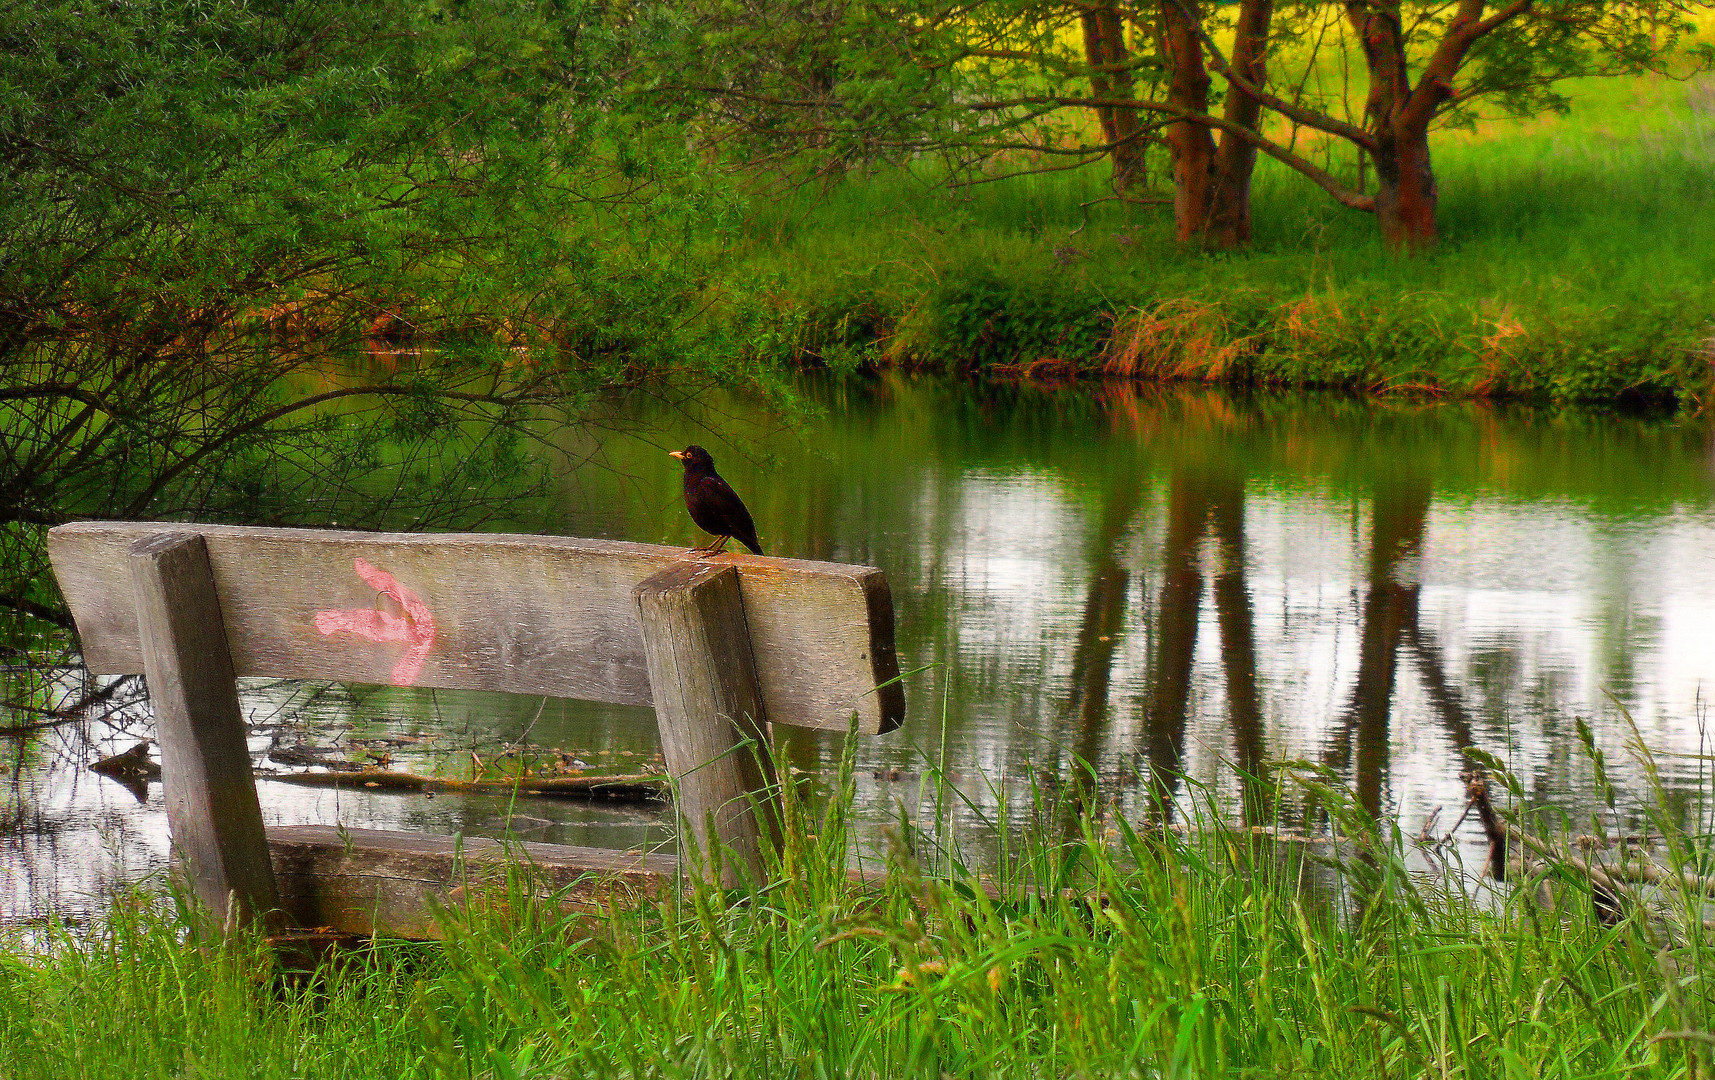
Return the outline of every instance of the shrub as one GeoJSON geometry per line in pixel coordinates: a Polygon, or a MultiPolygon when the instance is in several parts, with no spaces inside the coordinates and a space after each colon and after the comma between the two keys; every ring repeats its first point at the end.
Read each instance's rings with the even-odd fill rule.
{"type": "Polygon", "coordinates": [[[1106,302],[1092,291],[1062,274],[1020,274],[1006,277],[989,267],[980,267],[941,282],[927,292],[916,315],[918,327],[904,344],[914,361],[946,369],[985,370],[1017,368],[1043,359],[1092,363],[1102,354],[1112,316],[1106,302]]]}

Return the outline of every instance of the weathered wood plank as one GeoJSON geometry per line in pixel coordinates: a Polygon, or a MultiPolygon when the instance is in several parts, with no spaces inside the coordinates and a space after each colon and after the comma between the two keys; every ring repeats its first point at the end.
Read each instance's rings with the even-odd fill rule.
{"type": "Polygon", "coordinates": [[[222,921],[258,922],[271,930],[279,927],[279,907],[223,623],[204,541],[195,533],[161,533],[136,542],[125,561],[131,573],[141,652],[161,750],[165,804],[173,849],[198,899],[222,921]]]}
{"type": "Polygon", "coordinates": [[[658,895],[675,884],[678,862],[671,856],[529,842],[502,843],[496,840],[324,826],[273,827],[266,831],[283,908],[298,926],[331,928],[345,933],[431,939],[442,934],[436,911],[469,903],[504,901],[511,885],[539,898],[556,902],[564,912],[599,912],[610,899],[626,903],[658,895]]]}
{"type": "Polygon", "coordinates": [[[693,858],[708,878],[732,888],[746,875],[759,885],[768,879],[762,845],[778,843],[778,791],[737,571],[728,565],[688,563],[669,568],[637,585],[635,591],[665,762],[675,782],[682,863],[693,858]]]}
{"type": "MultiPolygon", "coordinates": [[[[632,591],[639,582],[673,566],[700,561],[682,549],[622,542],[499,534],[398,534],[117,522],[81,522],[50,530],[49,554],[82,638],[85,661],[98,674],[130,674],[143,670],[136,611],[122,556],[133,541],[163,530],[193,531],[205,539],[236,674],[515,692],[637,705],[652,705],[644,649],[632,591]]],[[[737,569],[765,709],[773,723],[845,730],[855,712],[861,732],[891,731],[903,719],[904,697],[898,683],[876,689],[898,675],[891,598],[883,572],[873,568],[728,554],[704,561],[737,569]]]]}

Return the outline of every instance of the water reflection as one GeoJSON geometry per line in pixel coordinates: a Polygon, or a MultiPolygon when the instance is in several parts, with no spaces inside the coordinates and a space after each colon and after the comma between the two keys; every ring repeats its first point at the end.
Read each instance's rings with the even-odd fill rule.
{"type": "Polygon", "coordinates": [[[1104,499],[1100,522],[1091,544],[1091,566],[1082,619],[1072,657],[1071,690],[1065,712],[1071,722],[1072,782],[1076,786],[1075,803],[1088,806],[1094,802],[1100,739],[1107,725],[1113,660],[1125,632],[1124,617],[1131,575],[1120,563],[1116,548],[1138,509],[1142,491],[1141,477],[1130,472],[1119,475],[1104,499]]]}
{"type": "Polygon", "coordinates": [[[1362,604],[1359,659],[1351,701],[1342,725],[1331,742],[1327,757],[1339,769],[1351,767],[1355,745],[1355,788],[1359,803],[1372,814],[1381,813],[1390,739],[1390,719],[1397,681],[1401,644],[1407,632],[1419,620],[1420,563],[1430,499],[1427,483],[1395,482],[1377,488],[1371,498],[1371,527],[1365,595],[1362,604]]]}
{"type": "MultiPolygon", "coordinates": [[[[568,428],[562,462],[600,462],[568,473],[552,500],[523,505],[508,528],[689,544],[698,538],[679,505],[676,467],[661,446],[707,444],[752,509],[771,553],[879,564],[894,586],[903,666],[937,665],[912,685],[906,729],[859,745],[858,810],[874,824],[925,805],[921,752],[945,756],[965,802],[958,821],[974,847],[1031,770],[1061,778],[1079,801],[1136,819],[1179,814],[1204,791],[1252,822],[1269,815],[1268,763],[1292,758],[1326,763],[1373,813],[1398,816],[1411,833],[1439,806],[1451,822],[1463,805],[1462,748],[1476,745],[1509,761],[1532,794],[1579,817],[1602,811],[1575,737],[1575,717],[1589,717],[1635,819],[1645,777],[1624,751],[1631,730],[1608,693],[1626,706],[1658,759],[1669,797],[1688,818],[1705,812],[1700,692],[1715,655],[1715,499],[1705,428],[1621,418],[1541,415],[1473,407],[1376,406],[1331,398],[1233,398],[1201,391],[1160,393],[1127,386],[1050,391],[895,378],[805,385],[826,413],[795,433],[741,400],[665,404],[636,396],[610,405],[615,418],[661,431],[653,440],[606,440],[568,428]]],[[[156,787],[141,806],[120,788],[39,755],[17,767],[36,821],[59,816],[53,851],[26,826],[0,841],[0,875],[99,864],[97,835],[118,835],[128,857],[79,874],[84,883],[157,865],[164,846],[156,787]]],[[[333,694],[310,711],[316,730],[441,731],[451,740],[516,737],[540,702],[471,696],[454,707],[394,690],[333,694]]],[[[264,786],[269,819],[485,832],[505,827],[500,809],[448,799],[311,793],[264,786]]],[[[542,744],[654,753],[649,713],[555,702],[542,744]]],[[[538,838],[626,846],[661,840],[659,820],[560,805],[520,807],[538,838]]],[[[793,731],[790,763],[825,775],[840,756],[840,739],[793,731]]],[[[246,702],[264,720],[279,709],[258,689],[246,702]]]]}
{"type": "Polygon", "coordinates": [[[1255,636],[1251,601],[1246,579],[1243,476],[1181,467],[1169,477],[1165,533],[1160,558],[1161,583],[1155,608],[1155,644],[1149,674],[1145,754],[1149,764],[1153,795],[1165,806],[1173,800],[1174,779],[1182,769],[1205,587],[1203,545],[1213,539],[1213,597],[1219,641],[1219,660],[1234,764],[1244,793],[1240,800],[1246,820],[1260,821],[1267,808],[1261,704],[1258,693],[1255,636]]]}

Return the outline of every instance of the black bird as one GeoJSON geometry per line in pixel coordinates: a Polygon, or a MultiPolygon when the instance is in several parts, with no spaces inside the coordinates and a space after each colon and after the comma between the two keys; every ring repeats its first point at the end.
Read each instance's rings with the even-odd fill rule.
{"type": "Polygon", "coordinates": [[[686,507],[694,524],[716,537],[708,546],[694,550],[712,554],[723,549],[729,539],[736,538],[757,555],[763,554],[751,516],[741,499],[716,471],[711,455],[702,446],[692,445],[683,450],[669,453],[684,464],[684,496],[686,507]]]}

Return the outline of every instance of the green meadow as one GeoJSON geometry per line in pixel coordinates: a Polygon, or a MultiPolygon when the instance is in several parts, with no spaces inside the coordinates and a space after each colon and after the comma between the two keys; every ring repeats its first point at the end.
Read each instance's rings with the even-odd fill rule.
{"type": "Polygon", "coordinates": [[[1434,253],[1403,258],[1384,251],[1371,216],[1343,209],[1296,174],[1263,157],[1254,185],[1254,247],[1241,253],[1185,251],[1172,238],[1170,207],[1106,202],[1106,165],[951,188],[929,173],[883,172],[751,207],[731,272],[723,275],[742,340],[756,355],[845,366],[881,363],[1002,375],[1098,373],[1274,385],[1563,402],[1702,405],[1708,390],[1715,305],[1715,82],[1648,77],[1572,84],[1570,113],[1444,132],[1434,142],[1444,238],[1434,253]]]}

